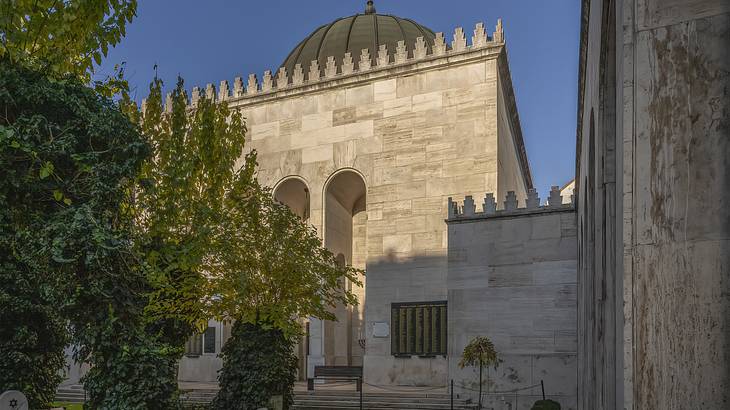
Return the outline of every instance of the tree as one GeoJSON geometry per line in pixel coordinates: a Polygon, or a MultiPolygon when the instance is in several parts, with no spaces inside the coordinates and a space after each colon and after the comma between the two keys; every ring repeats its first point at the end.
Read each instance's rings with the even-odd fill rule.
{"type": "Polygon", "coordinates": [[[308,317],[336,320],[330,309],[337,304],[356,304],[357,300],[351,292],[342,290],[340,283],[343,278],[359,286],[358,271],[348,266],[340,266],[333,254],[323,247],[313,227],[308,226],[285,206],[275,202],[270,190],[257,184],[253,170],[255,152],[247,157],[245,167],[225,201],[226,223],[214,235],[217,252],[213,259],[215,268],[211,279],[216,298],[211,306],[215,316],[221,318],[231,318],[236,321],[233,334],[226,344],[223,368],[220,375],[221,389],[213,406],[217,408],[259,408],[266,405],[270,396],[283,395],[285,407],[292,403],[292,390],[296,372],[296,361],[293,351],[294,339],[301,331],[298,319],[308,317]],[[258,377],[262,361],[245,346],[249,344],[246,333],[235,331],[238,326],[269,336],[268,341],[278,346],[279,362],[292,363],[292,366],[277,366],[276,362],[262,363],[269,368],[265,377],[258,377]]]}
{"type": "MultiPolygon", "coordinates": [[[[156,345],[139,331],[146,300],[147,281],[132,251],[130,192],[149,148],[138,130],[111,100],[101,96],[75,78],[56,80],[4,61],[0,65],[0,165],[6,174],[0,183],[1,222],[2,276],[10,279],[10,286],[3,288],[18,291],[0,296],[2,314],[20,311],[15,318],[4,318],[3,322],[15,323],[14,332],[37,346],[43,338],[48,345],[39,346],[49,351],[34,351],[49,368],[10,369],[2,375],[26,375],[26,380],[10,380],[14,383],[31,387],[36,405],[45,404],[59,380],[54,376],[60,369],[68,324],[78,361],[87,361],[95,367],[85,381],[91,396],[92,407],[119,408],[143,408],[139,401],[149,404],[172,402],[171,388],[148,382],[142,372],[130,372],[128,364],[149,360],[148,351],[164,352],[166,347],[156,345]]],[[[10,366],[21,366],[28,354],[24,344],[4,344],[2,349],[14,358],[10,366]]]]}
{"type": "Polygon", "coordinates": [[[267,405],[262,398],[287,392],[285,400],[290,400],[294,368],[269,362],[269,373],[277,382],[240,376],[261,368],[248,337],[252,332],[280,353],[280,363],[287,363],[292,356],[293,337],[301,331],[296,319],[310,316],[335,320],[329,309],[339,303],[357,303],[354,295],[339,288],[339,279],[346,278],[357,284],[357,271],[349,267],[339,267],[333,255],[323,247],[315,231],[284,206],[275,202],[269,189],[260,185],[256,177],[256,151],[244,155],[245,125],[240,113],[205,97],[200,98],[194,107],[189,107],[181,79],[163,107],[160,80],[154,80],[140,120],[143,131],[152,143],[154,152],[143,168],[141,184],[136,197],[139,236],[153,288],[147,310],[153,323],[178,323],[174,338],[184,343],[183,332],[202,328],[209,318],[235,321],[233,335],[224,348],[224,368],[221,374],[221,393],[215,403],[224,408],[267,405]]]}
{"type": "Polygon", "coordinates": [[[72,0],[3,0],[0,4],[0,57],[16,63],[21,62],[25,65],[43,73],[58,76],[69,74],[88,80],[93,70],[94,63],[100,64],[102,57],[107,55],[109,47],[118,44],[126,32],[126,26],[136,16],[137,0],[104,0],[94,1],[72,0]]]}
{"type": "Polygon", "coordinates": [[[338,304],[357,304],[357,299],[353,294],[342,290],[341,281],[346,278],[358,287],[360,283],[356,275],[361,272],[349,266],[341,266],[331,252],[323,247],[315,229],[305,223],[287,207],[276,202],[269,188],[261,186],[256,179],[254,171],[256,153],[252,152],[246,158],[246,164],[240,173],[224,203],[225,224],[213,234],[217,252],[211,259],[215,268],[210,272],[214,294],[219,295],[212,304],[213,313],[219,317],[231,317],[238,321],[268,325],[284,330],[287,335],[295,335],[301,330],[295,318],[315,317],[327,320],[337,320],[330,309],[338,304]]]}
{"type": "Polygon", "coordinates": [[[222,208],[226,193],[234,183],[236,162],[240,157],[244,146],[245,126],[239,113],[229,111],[226,104],[217,104],[207,99],[201,99],[194,110],[189,110],[183,80],[179,79],[164,112],[162,101],[162,80],[156,79],[151,83],[143,114],[136,111],[136,107],[130,108],[130,115],[141,123],[142,131],[152,145],[153,153],[143,165],[139,185],[135,197],[136,233],[138,252],[143,259],[151,287],[147,312],[153,326],[159,329],[168,342],[182,346],[194,329],[203,330],[211,314],[206,303],[211,295],[206,274],[212,270],[210,255],[215,251],[211,233],[225,222],[222,208]]]}
{"type": "Polygon", "coordinates": [[[468,366],[471,367],[477,366],[479,370],[479,409],[482,409],[482,380],[483,368],[487,366],[494,365],[495,370],[500,363],[494,345],[488,337],[477,336],[468,343],[462,354],[462,358],[459,363],[459,367],[463,369],[468,366]]]}

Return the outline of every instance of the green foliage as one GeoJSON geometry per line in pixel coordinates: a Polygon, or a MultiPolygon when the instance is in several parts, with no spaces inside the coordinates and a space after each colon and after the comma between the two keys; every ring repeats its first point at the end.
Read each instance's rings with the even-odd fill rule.
{"type": "Polygon", "coordinates": [[[477,336],[468,343],[462,354],[462,358],[458,364],[460,368],[464,368],[470,366],[482,368],[492,365],[497,368],[499,361],[494,345],[488,337],[477,336]]]}
{"type": "Polygon", "coordinates": [[[534,404],[531,409],[532,410],[561,410],[561,406],[558,402],[551,400],[539,400],[534,403],[534,404]]]}
{"type": "Polygon", "coordinates": [[[100,64],[102,57],[107,55],[108,49],[119,43],[125,33],[126,26],[136,16],[137,0],[102,0],[98,1],[76,0],[1,0],[0,5],[0,56],[14,62],[21,62],[42,72],[60,75],[71,74],[88,80],[95,64],[100,64]]]}
{"type": "Polygon", "coordinates": [[[358,284],[357,271],[349,267],[339,267],[331,253],[323,247],[314,229],[308,226],[287,208],[275,202],[269,189],[260,185],[256,178],[256,152],[252,151],[238,164],[243,152],[246,128],[239,111],[229,111],[226,103],[217,103],[201,97],[192,113],[187,110],[183,83],[180,79],[172,95],[171,113],[163,113],[161,90],[162,82],[156,79],[151,85],[142,122],[144,133],[152,142],[155,152],[143,169],[143,187],[138,196],[138,225],[147,235],[147,263],[154,289],[148,311],[152,316],[202,328],[210,317],[266,324],[282,330],[289,336],[301,330],[295,319],[311,316],[335,320],[328,308],[340,303],[353,304],[357,301],[352,293],[342,291],[338,284],[342,277],[358,284]]]}
{"type": "Polygon", "coordinates": [[[130,113],[141,121],[143,131],[153,147],[153,154],[142,168],[135,209],[138,242],[152,288],[147,312],[154,323],[171,342],[175,339],[181,346],[194,329],[202,330],[206,326],[210,313],[206,307],[211,292],[205,272],[211,272],[210,254],[214,252],[211,232],[225,222],[222,207],[225,195],[233,183],[236,163],[243,150],[245,126],[239,113],[230,113],[226,104],[218,104],[201,98],[195,111],[188,112],[183,80],[179,79],[173,92],[171,113],[162,113],[162,82],[156,78],[151,85],[144,116],[130,109],[130,113]]]}
{"type": "Polygon", "coordinates": [[[477,336],[468,343],[462,354],[462,358],[458,364],[462,369],[468,366],[476,366],[479,370],[479,391],[478,408],[482,409],[482,401],[483,369],[485,366],[494,365],[495,370],[499,364],[499,359],[495,347],[488,337],[477,336]]]}
{"type": "Polygon", "coordinates": [[[83,408],[83,404],[72,403],[60,402],[53,402],[51,405],[52,408],[63,408],[66,410],[84,410],[83,408]]]}
{"type": "Polygon", "coordinates": [[[344,277],[359,286],[357,269],[339,266],[331,252],[324,248],[316,232],[286,207],[275,202],[270,189],[260,185],[256,177],[256,151],[243,156],[246,127],[240,112],[229,110],[228,105],[201,98],[194,109],[188,110],[182,79],[171,94],[172,107],[163,113],[161,89],[163,83],[157,79],[152,83],[143,116],[130,109],[130,115],[140,119],[143,131],[152,143],[154,153],[143,167],[135,204],[140,249],[152,288],[147,309],[152,324],[168,337],[168,341],[178,340],[182,344],[195,327],[200,331],[211,317],[221,320],[234,320],[240,334],[247,334],[256,340],[269,340],[268,347],[283,355],[280,363],[273,359],[258,359],[250,371],[248,362],[260,356],[258,347],[251,345],[242,337],[232,337],[226,345],[221,377],[226,383],[220,399],[231,405],[230,397],[246,394],[244,403],[260,403],[271,391],[266,378],[254,384],[254,375],[269,374],[276,377],[277,393],[285,386],[290,389],[294,379],[279,373],[290,358],[293,337],[302,331],[297,319],[310,316],[331,320],[336,320],[329,309],[339,303],[356,304],[353,293],[341,289],[340,282],[344,277]]]}
{"type": "Polygon", "coordinates": [[[296,379],[297,360],[293,350],[294,346],[292,339],[287,337],[282,330],[267,325],[238,322],[233,325],[231,337],[223,349],[221,356],[226,364],[219,375],[220,390],[213,403],[213,408],[218,409],[246,410],[267,407],[272,396],[284,395],[284,408],[289,408],[293,402],[293,385],[296,379]]]}
{"type": "Polygon", "coordinates": [[[100,342],[95,345],[96,350],[89,358],[90,369],[83,381],[90,398],[87,406],[93,409],[173,409],[179,407],[177,399],[177,384],[175,379],[171,379],[170,374],[175,375],[180,351],[156,340],[137,328],[127,328],[126,324],[118,325],[113,313],[109,313],[114,319],[106,322],[101,329],[100,342]],[[124,336],[120,339],[119,332],[124,336]]]}
{"type": "Polygon", "coordinates": [[[254,176],[251,164],[255,163],[255,152],[246,158],[249,168],[244,168],[225,201],[226,225],[212,234],[217,250],[212,259],[214,268],[212,278],[214,294],[219,296],[212,304],[213,312],[220,317],[227,315],[237,320],[254,323],[263,322],[285,331],[288,336],[294,336],[301,328],[295,319],[311,316],[329,320],[337,320],[329,309],[337,304],[356,304],[357,300],[351,292],[342,290],[340,283],[344,277],[359,286],[356,269],[339,266],[333,254],[323,247],[314,227],[308,226],[285,206],[275,202],[270,190],[259,185],[254,176]]]}
{"type": "MultiPolygon", "coordinates": [[[[30,401],[31,408],[39,408],[54,399],[56,386],[62,381],[59,371],[64,366],[64,350],[68,339],[64,322],[55,308],[56,298],[53,294],[49,279],[12,256],[12,237],[9,233],[9,229],[6,212],[0,212],[0,233],[0,289],[0,342],[0,391],[15,390],[22,391],[30,401]]],[[[7,209],[9,206],[0,195],[0,209],[7,209]]]]}
{"type": "MultiPolygon", "coordinates": [[[[3,314],[15,308],[25,313],[17,316],[24,321],[18,327],[44,329],[43,340],[51,344],[44,362],[49,367],[33,377],[38,377],[58,371],[62,362],[58,353],[67,338],[62,329],[67,322],[76,348],[76,359],[95,365],[85,381],[95,407],[112,408],[139,408],[139,400],[164,404],[174,400],[175,380],[157,378],[160,372],[171,373],[170,348],[143,335],[143,314],[149,285],[132,249],[132,209],[130,201],[134,181],[150,149],[137,129],[111,100],[101,96],[75,79],[51,80],[36,72],[17,67],[5,61],[0,64],[0,159],[5,175],[0,183],[0,220],[3,226],[0,242],[3,258],[1,277],[15,277],[16,294],[0,298],[3,314]],[[141,376],[146,373],[151,375],[149,380],[141,376]]],[[[22,343],[7,347],[9,356],[22,358],[26,348],[22,343]]],[[[47,377],[42,382],[44,391],[55,389],[58,379],[47,377]]],[[[21,374],[29,369],[14,369],[10,374],[21,374]]],[[[48,397],[38,394],[37,401],[48,401],[48,397]]]]}

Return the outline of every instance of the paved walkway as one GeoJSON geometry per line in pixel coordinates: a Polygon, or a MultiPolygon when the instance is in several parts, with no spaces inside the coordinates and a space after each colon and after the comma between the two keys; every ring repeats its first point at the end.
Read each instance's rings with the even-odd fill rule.
{"type": "MultiPolygon", "coordinates": [[[[363,384],[363,393],[431,393],[444,394],[448,393],[447,387],[438,388],[403,386],[372,386],[367,384],[363,384]]],[[[355,383],[339,382],[335,383],[315,384],[315,391],[323,391],[342,392],[355,391],[355,383]]],[[[207,383],[203,382],[179,382],[179,386],[181,390],[218,390],[218,384],[214,382],[207,383]]],[[[303,381],[295,382],[294,391],[300,393],[307,392],[307,382],[303,381]]]]}

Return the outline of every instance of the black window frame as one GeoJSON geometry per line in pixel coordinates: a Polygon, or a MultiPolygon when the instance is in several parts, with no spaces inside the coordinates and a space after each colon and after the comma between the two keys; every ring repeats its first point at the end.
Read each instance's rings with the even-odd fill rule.
{"type": "Polygon", "coordinates": [[[409,357],[413,356],[426,357],[447,356],[448,348],[448,306],[447,301],[428,301],[424,302],[411,302],[391,303],[391,355],[398,357],[409,357]],[[405,333],[401,330],[406,327],[405,333]]]}
{"type": "Polygon", "coordinates": [[[216,327],[208,326],[203,334],[203,354],[216,354],[216,337],[217,339],[216,331],[216,327]],[[212,334],[212,340],[210,339],[212,334]]]}
{"type": "Polygon", "coordinates": [[[187,357],[199,357],[203,355],[217,354],[216,341],[218,337],[216,327],[210,326],[202,333],[196,333],[190,336],[185,345],[184,354],[187,357]]]}

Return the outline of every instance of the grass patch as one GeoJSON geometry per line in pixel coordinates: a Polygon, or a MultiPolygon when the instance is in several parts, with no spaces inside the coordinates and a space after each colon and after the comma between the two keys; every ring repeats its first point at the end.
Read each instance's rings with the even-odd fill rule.
{"type": "Polygon", "coordinates": [[[58,408],[64,408],[67,410],[83,410],[83,404],[77,403],[76,403],[55,402],[51,404],[51,407],[58,408]]]}

